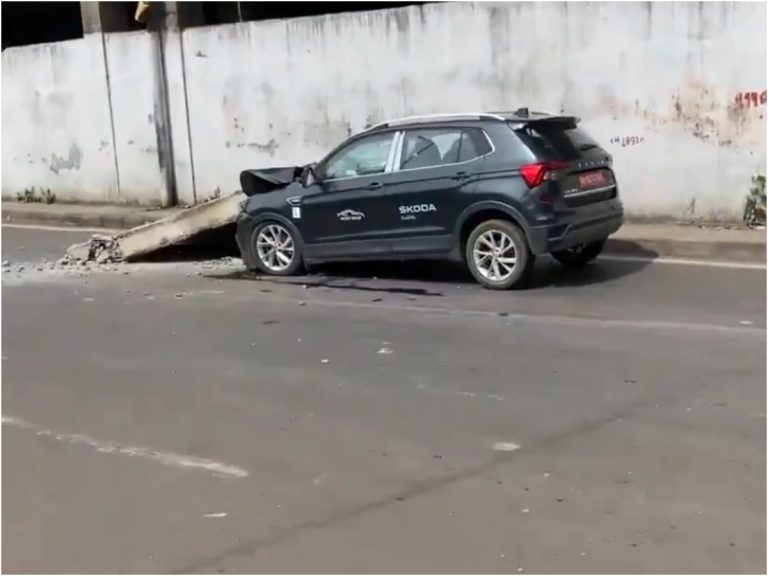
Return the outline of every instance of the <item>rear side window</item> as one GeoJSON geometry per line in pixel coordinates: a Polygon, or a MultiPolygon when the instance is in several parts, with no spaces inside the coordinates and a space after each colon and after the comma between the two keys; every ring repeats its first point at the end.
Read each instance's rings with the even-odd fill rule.
{"type": "Polygon", "coordinates": [[[467,129],[450,128],[441,129],[408,130],[405,134],[399,170],[404,170],[439,166],[465,162],[489,153],[492,149],[487,139],[480,129],[471,128],[467,129]]]}
{"type": "Polygon", "coordinates": [[[562,123],[539,123],[541,124],[530,125],[523,129],[516,131],[522,140],[538,154],[562,160],[575,160],[581,158],[585,151],[600,148],[599,144],[581,129],[572,124],[562,123]]]}

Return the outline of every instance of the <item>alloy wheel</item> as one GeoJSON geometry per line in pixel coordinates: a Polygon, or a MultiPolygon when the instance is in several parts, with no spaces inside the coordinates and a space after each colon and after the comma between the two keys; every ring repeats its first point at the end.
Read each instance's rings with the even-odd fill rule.
{"type": "Polygon", "coordinates": [[[517,264],[517,255],[513,239],[506,233],[500,230],[488,230],[479,236],[474,244],[472,253],[476,269],[486,278],[494,282],[502,282],[506,280],[512,275],[517,264]]]}
{"type": "Polygon", "coordinates": [[[291,264],[295,256],[295,247],[293,239],[288,230],[279,224],[271,224],[264,227],[257,236],[256,245],[259,259],[268,270],[274,272],[281,272],[287,269],[291,264]]]}

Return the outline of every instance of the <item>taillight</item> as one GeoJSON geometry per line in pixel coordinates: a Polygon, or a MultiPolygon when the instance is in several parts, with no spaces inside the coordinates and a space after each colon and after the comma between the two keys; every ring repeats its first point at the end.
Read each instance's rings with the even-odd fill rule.
{"type": "Polygon", "coordinates": [[[530,189],[540,185],[548,177],[551,172],[569,167],[568,162],[554,161],[545,162],[529,164],[525,165],[520,168],[520,173],[530,189]]]}

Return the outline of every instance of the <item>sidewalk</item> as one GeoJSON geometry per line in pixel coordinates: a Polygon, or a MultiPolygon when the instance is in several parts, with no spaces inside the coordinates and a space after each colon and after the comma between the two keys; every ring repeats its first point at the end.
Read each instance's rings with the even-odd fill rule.
{"type": "MultiPolygon", "coordinates": [[[[764,264],[766,260],[766,230],[734,229],[716,226],[633,223],[626,223],[610,240],[606,252],[613,254],[654,258],[665,257],[758,263],[764,264]]],[[[2,223],[53,226],[116,229],[125,229],[162,219],[180,212],[182,208],[156,209],[112,205],[34,204],[14,202],[2,202],[2,223]]]]}
{"type": "Polygon", "coordinates": [[[717,225],[659,224],[635,223],[628,222],[614,235],[610,238],[606,251],[611,253],[652,257],[665,257],[685,259],[702,259],[732,262],[745,262],[766,264],[766,230],[740,228],[728,229],[717,225]]]}
{"type": "Polygon", "coordinates": [[[11,201],[2,201],[2,224],[11,224],[65,227],[98,228],[114,230],[130,228],[159,220],[179,212],[181,208],[155,209],[148,209],[143,207],[112,205],[97,205],[58,203],[50,204],[15,202],[11,201]]]}

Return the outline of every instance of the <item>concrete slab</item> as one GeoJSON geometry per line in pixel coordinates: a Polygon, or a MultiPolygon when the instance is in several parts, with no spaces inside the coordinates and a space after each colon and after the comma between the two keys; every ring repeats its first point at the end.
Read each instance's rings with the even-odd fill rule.
{"type": "Polygon", "coordinates": [[[111,236],[95,236],[87,242],[74,245],[67,250],[68,255],[79,260],[105,258],[111,260],[131,260],[155,250],[181,242],[201,232],[214,229],[233,222],[237,216],[240,203],[245,196],[241,193],[213,200],[181,211],[161,220],[151,222],[111,236]]]}

